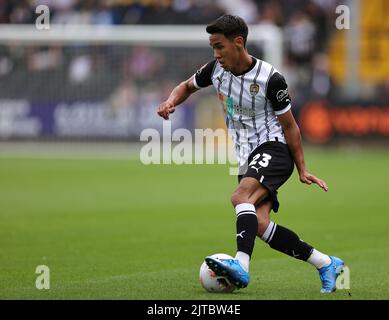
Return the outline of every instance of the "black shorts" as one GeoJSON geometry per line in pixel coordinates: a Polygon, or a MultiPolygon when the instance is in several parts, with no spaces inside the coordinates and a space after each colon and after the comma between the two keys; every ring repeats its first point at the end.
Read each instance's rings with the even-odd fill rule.
{"type": "Polygon", "coordinates": [[[262,201],[272,201],[272,208],[274,212],[277,212],[279,208],[279,202],[277,196],[277,191],[279,187],[287,181],[292,174],[294,167],[294,161],[287,145],[280,142],[266,142],[255,149],[250,155],[248,159],[248,165],[246,173],[238,176],[239,183],[243,177],[251,177],[257,179],[269,192],[269,196],[262,201]]]}

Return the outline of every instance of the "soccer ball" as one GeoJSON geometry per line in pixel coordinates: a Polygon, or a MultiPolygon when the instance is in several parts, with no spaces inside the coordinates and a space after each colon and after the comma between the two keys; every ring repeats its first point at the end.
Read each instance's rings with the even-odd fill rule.
{"type": "MultiPolygon", "coordinates": [[[[207,265],[204,260],[200,268],[200,282],[204,289],[208,291],[208,292],[229,293],[235,290],[236,287],[230,283],[228,279],[222,276],[217,276],[207,265]]],[[[210,257],[218,259],[233,259],[233,257],[222,253],[218,253],[220,254],[215,254],[210,257]]]]}

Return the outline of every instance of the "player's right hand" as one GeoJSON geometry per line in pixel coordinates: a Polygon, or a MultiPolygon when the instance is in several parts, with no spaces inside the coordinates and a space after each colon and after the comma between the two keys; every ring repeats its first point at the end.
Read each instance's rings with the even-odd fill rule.
{"type": "Polygon", "coordinates": [[[158,115],[167,120],[169,119],[169,115],[175,111],[175,106],[170,102],[166,101],[162,103],[161,103],[158,108],[157,111],[158,115]]]}

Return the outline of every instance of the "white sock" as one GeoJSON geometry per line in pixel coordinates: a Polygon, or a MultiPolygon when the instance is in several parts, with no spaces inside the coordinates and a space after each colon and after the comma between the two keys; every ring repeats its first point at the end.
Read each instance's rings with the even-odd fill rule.
{"type": "Polygon", "coordinates": [[[331,260],[329,256],[318,251],[319,250],[313,249],[312,253],[308,259],[307,262],[308,262],[313,265],[318,269],[327,266],[331,263],[331,260]]]}
{"type": "Polygon", "coordinates": [[[250,257],[249,255],[243,252],[239,251],[237,251],[235,258],[236,259],[238,260],[245,271],[247,272],[249,271],[249,267],[250,257]]]}

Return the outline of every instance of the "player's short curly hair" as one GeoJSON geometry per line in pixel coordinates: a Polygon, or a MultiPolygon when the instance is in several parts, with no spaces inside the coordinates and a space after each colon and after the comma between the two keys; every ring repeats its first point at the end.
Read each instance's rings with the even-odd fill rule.
{"type": "Polygon", "coordinates": [[[244,45],[246,45],[247,38],[248,34],[248,27],[246,23],[242,18],[238,16],[228,15],[227,14],[220,17],[211,23],[207,25],[206,30],[207,33],[212,34],[219,33],[223,34],[227,38],[232,39],[238,36],[242,36],[244,40],[244,45]]]}

